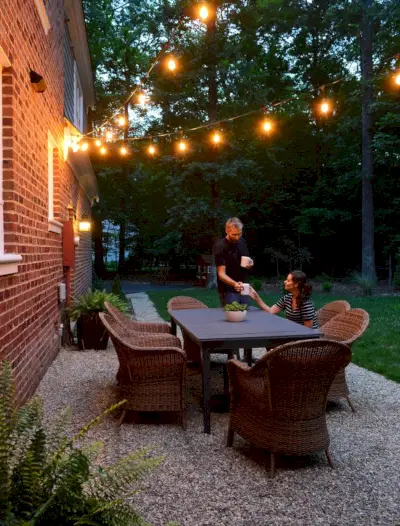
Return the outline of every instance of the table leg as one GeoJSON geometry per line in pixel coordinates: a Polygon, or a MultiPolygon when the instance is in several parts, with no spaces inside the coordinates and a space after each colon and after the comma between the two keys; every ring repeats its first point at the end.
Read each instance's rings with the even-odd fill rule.
{"type": "Polygon", "coordinates": [[[247,348],[249,349],[244,349],[244,360],[250,368],[252,365],[252,348],[247,348]]]}
{"type": "Polygon", "coordinates": [[[209,350],[201,346],[202,373],[203,389],[203,415],[204,429],[204,433],[210,434],[210,408],[209,404],[210,398],[210,354],[209,350]]]}
{"type": "Polygon", "coordinates": [[[171,318],[170,320],[171,324],[171,334],[175,335],[176,337],[177,333],[177,326],[175,321],[171,318]]]}

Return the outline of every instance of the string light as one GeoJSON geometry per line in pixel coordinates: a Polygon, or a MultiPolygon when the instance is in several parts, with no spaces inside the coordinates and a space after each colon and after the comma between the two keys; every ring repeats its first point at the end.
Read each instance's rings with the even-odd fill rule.
{"type": "Polygon", "coordinates": [[[209,17],[209,11],[207,6],[205,5],[201,5],[199,9],[199,14],[200,18],[204,21],[209,17]]]}
{"type": "Polygon", "coordinates": [[[400,72],[396,74],[394,78],[395,84],[400,87],[400,72]]]}
{"type": "Polygon", "coordinates": [[[332,112],[332,107],[330,103],[326,100],[323,100],[320,104],[320,111],[323,115],[327,116],[328,114],[332,112]]]}
{"type": "Polygon", "coordinates": [[[155,155],[157,151],[155,146],[154,145],[150,145],[148,148],[148,153],[151,155],[155,155]]]}
{"type": "Polygon", "coordinates": [[[126,120],[124,116],[119,116],[117,120],[118,124],[121,126],[125,126],[126,122],[126,120]]]}
{"type": "Polygon", "coordinates": [[[262,123],[262,128],[263,132],[269,135],[271,132],[273,128],[273,125],[271,120],[269,119],[265,119],[262,123]]]}
{"type": "Polygon", "coordinates": [[[103,155],[107,154],[107,150],[104,146],[100,148],[100,153],[103,155]]]}
{"type": "Polygon", "coordinates": [[[120,154],[124,156],[128,154],[129,153],[127,148],[124,146],[123,145],[120,149],[120,154]]]}
{"type": "Polygon", "coordinates": [[[177,68],[177,64],[176,60],[172,57],[170,57],[169,59],[168,57],[166,64],[169,71],[174,72],[177,68]]]}
{"type": "Polygon", "coordinates": [[[83,151],[87,151],[89,146],[87,142],[85,142],[81,145],[80,146],[81,150],[83,151]]]}
{"type": "Polygon", "coordinates": [[[78,143],[74,143],[72,146],[72,149],[74,153],[78,152],[80,149],[80,145],[78,143]]]}
{"type": "Polygon", "coordinates": [[[107,140],[112,140],[113,136],[113,135],[112,131],[108,130],[107,132],[106,130],[105,136],[107,140]]]}
{"type": "Polygon", "coordinates": [[[98,138],[95,142],[96,146],[100,147],[102,144],[101,140],[99,139],[98,138]]]}
{"type": "Polygon", "coordinates": [[[186,142],[182,140],[178,143],[178,150],[182,153],[186,152],[188,147],[186,142]]]}
{"type": "Polygon", "coordinates": [[[143,93],[139,93],[137,98],[138,102],[140,105],[144,105],[146,104],[148,100],[148,96],[144,93],[142,92],[143,93]]]}
{"type": "Polygon", "coordinates": [[[222,137],[220,133],[218,132],[214,132],[211,137],[211,141],[216,145],[217,145],[221,144],[222,140],[222,137]]]}

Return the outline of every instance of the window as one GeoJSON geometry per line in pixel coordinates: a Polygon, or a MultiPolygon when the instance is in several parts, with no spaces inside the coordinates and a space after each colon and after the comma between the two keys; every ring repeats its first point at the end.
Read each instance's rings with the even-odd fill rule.
{"type": "Polygon", "coordinates": [[[51,25],[47,14],[45,5],[43,0],[34,0],[42,25],[46,35],[47,35],[51,27],[51,25]]]}
{"type": "Polygon", "coordinates": [[[77,67],[74,61],[74,124],[77,129],[81,132],[83,132],[83,94],[80,81],[77,67]]]}
{"type": "Polygon", "coordinates": [[[48,213],[49,231],[56,233],[61,234],[62,230],[62,223],[55,220],[54,215],[54,209],[55,183],[56,179],[55,174],[56,172],[55,167],[59,162],[55,163],[55,159],[59,160],[58,159],[58,153],[57,144],[50,132],[48,132],[48,213]]]}
{"type": "Polygon", "coordinates": [[[18,264],[22,259],[21,255],[7,253],[5,252],[4,231],[4,212],[3,189],[3,91],[2,87],[3,81],[3,68],[7,68],[11,66],[10,62],[0,45],[0,276],[18,272],[18,264]]]}

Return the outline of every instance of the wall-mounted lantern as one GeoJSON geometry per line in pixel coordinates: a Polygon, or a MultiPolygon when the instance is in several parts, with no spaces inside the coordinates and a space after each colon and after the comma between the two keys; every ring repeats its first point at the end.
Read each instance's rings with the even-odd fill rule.
{"type": "Polygon", "coordinates": [[[36,72],[32,70],[30,70],[30,81],[35,92],[40,93],[44,92],[45,91],[47,87],[46,83],[44,79],[41,75],[36,72]]]}
{"type": "Polygon", "coordinates": [[[78,227],[79,232],[90,232],[91,230],[91,223],[90,218],[84,215],[79,221],[79,229],[78,227]]]}

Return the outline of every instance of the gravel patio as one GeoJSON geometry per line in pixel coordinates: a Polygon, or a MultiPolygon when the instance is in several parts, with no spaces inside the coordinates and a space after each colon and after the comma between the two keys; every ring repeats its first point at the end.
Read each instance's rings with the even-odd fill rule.
{"type": "MultiPolygon", "coordinates": [[[[277,472],[274,479],[268,478],[265,468],[265,453],[253,447],[236,435],[233,449],[224,447],[228,414],[215,412],[211,414],[212,435],[204,435],[200,405],[201,383],[200,375],[194,371],[189,371],[187,391],[188,411],[188,427],[185,432],[172,420],[161,420],[156,414],[138,422],[128,421],[117,428],[117,415],[108,417],[90,433],[90,439],[105,441],[104,463],[114,461],[137,448],[150,446],[155,455],[165,455],[163,463],[142,481],[142,491],[135,495],[135,504],[142,516],[154,526],[162,526],[173,520],[183,526],[228,525],[240,526],[265,525],[400,525],[400,480],[398,468],[400,464],[400,385],[352,364],[348,368],[348,381],[357,413],[352,413],[345,403],[328,407],[328,422],[331,438],[331,450],[337,469],[329,469],[323,452],[304,458],[281,458],[277,462],[277,472]]],[[[119,364],[111,344],[106,351],[88,351],[62,350],[42,381],[36,393],[43,398],[45,414],[50,417],[67,404],[72,406],[74,431],[116,401],[115,376],[119,364]]],[[[217,363],[212,372],[212,389],[215,393],[222,392],[222,370],[217,363]]],[[[135,306],[136,314],[144,319],[148,304],[141,311],[135,306]]]]}

